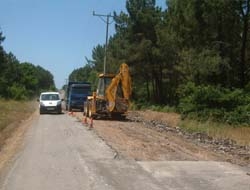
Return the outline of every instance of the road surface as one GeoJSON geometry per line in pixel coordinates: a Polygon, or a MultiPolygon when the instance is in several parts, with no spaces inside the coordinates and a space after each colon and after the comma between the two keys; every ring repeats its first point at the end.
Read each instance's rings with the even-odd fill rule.
{"type": "Polygon", "coordinates": [[[137,162],[131,159],[121,158],[102,140],[97,136],[95,132],[82,125],[77,119],[66,114],[62,114],[58,115],[52,114],[39,115],[37,114],[25,136],[24,144],[19,152],[18,152],[5,172],[0,182],[0,189],[3,190],[108,190],[166,190],[170,189],[177,190],[201,190],[199,189],[208,190],[232,190],[237,189],[246,190],[250,190],[250,177],[248,171],[240,167],[223,162],[205,161],[177,161],[137,162]]]}

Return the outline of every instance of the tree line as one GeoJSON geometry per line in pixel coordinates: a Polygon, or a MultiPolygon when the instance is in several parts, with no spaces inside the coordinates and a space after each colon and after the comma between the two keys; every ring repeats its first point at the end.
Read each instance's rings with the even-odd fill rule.
{"type": "Polygon", "coordinates": [[[3,48],[2,44],[5,38],[0,30],[0,98],[11,99],[22,100],[34,97],[34,96],[39,94],[40,91],[49,89],[54,90],[55,86],[53,76],[51,73],[40,66],[35,66],[32,64],[27,62],[21,63],[18,60],[12,53],[7,53],[3,48]]]}
{"type": "MultiPolygon", "coordinates": [[[[129,63],[133,80],[133,99],[139,107],[148,104],[174,107],[185,116],[192,116],[202,118],[212,117],[216,120],[232,123],[245,123],[250,124],[250,36],[250,0],[166,0],[166,11],[156,5],[155,0],[126,0],[126,12],[114,13],[116,33],[109,39],[107,59],[107,72],[116,72],[122,62],[129,63]]],[[[83,79],[95,83],[96,74],[102,72],[105,46],[98,44],[92,51],[92,60],[84,67],[73,71],[70,76],[71,79],[83,79]]]]}

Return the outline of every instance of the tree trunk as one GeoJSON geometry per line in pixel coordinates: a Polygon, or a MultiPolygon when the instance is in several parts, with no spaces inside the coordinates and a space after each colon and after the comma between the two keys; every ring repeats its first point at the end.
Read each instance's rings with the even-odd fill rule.
{"type": "Polygon", "coordinates": [[[246,0],[246,7],[243,6],[242,9],[242,17],[243,23],[242,40],[241,52],[240,61],[240,82],[241,88],[244,88],[245,86],[246,80],[245,82],[245,77],[246,71],[245,73],[246,67],[246,56],[247,40],[248,34],[249,20],[249,16],[250,0],[246,0]]]}

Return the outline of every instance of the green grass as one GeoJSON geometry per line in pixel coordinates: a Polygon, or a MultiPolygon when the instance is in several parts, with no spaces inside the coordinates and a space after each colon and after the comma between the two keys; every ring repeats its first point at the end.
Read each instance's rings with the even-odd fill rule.
{"type": "Polygon", "coordinates": [[[198,132],[205,133],[214,138],[219,139],[229,139],[234,140],[237,144],[242,145],[250,145],[250,127],[248,126],[236,126],[220,123],[213,122],[208,120],[209,121],[202,121],[204,122],[194,120],[186,119],[181,121],[180,122],[180,126],[182,129],[191,133],[198,132]]]}
{"type": "Polygon", "coordinates": [[[16,122],[18,123],[25,119],[32,113],[35,111],[37,105],[36,104],[34,101],[22,101],[6,100],[0,99],[0,131],[4,130],[9,124],[16,122]]]}
{"type": "Polygon", "coordinates": [[[166,106],[168,105],[163,106],[159,105],[155,105],[143,103],[139,104],[141,103],[131,102],[130,105],[130,109],[133,110],[149,110],[161,112],[175,112],[176,110],[176,108],[174,107],[166,106]]]}
{"type": "MultiPolygon", "coordinates": [[[[250,145],[250,126],[245,124],[240,125],[240,124],[235,125],[231,125],[226,123],[221,122],[217,122],[207,119],[209,120],[204,120],[198,121],[192,118],[187,118],[179,121],[179,125],[182,129],[182,130],[186,131],[190,133],[196,133],[198,132],[205,133],[210,136],[216,139],[229,139],[234,140],[237,144],[242,145],[250,145]]],[[[133,102],[132,105],[132,110],[143,110],[148,109],[153,111],[164,112],[176,112],[176,110],[174,107],[162,106],[145,104],[139,105],[133,102]]]]}

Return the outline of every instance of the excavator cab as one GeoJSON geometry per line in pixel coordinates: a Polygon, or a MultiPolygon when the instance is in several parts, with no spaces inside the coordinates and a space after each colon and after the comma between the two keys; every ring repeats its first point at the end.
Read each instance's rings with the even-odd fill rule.
{"type": "Polygon", "coordinates": [[[106,88],[109,84],[110,85],[111,82],[115,75],[113,74],[100,74],[99,76],[98,87],[97,85],[96,95],[100,97],[103,97],[104,99],[105,95],[106,88]]]}

